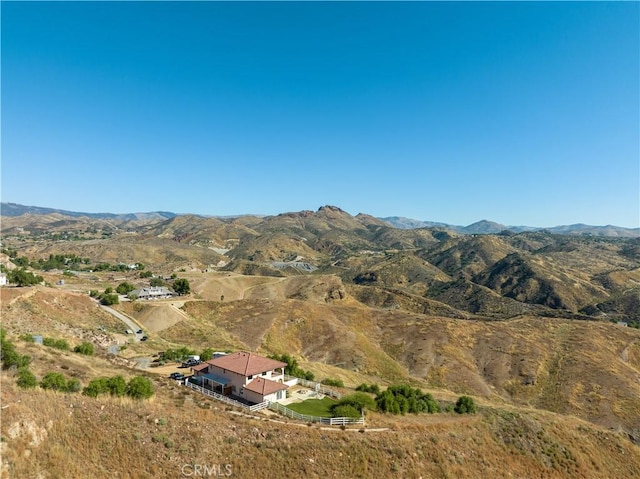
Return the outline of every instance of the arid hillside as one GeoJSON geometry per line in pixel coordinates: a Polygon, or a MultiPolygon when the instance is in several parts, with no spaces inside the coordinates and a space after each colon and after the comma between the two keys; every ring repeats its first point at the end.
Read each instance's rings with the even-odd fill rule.
{"type": "Polygon", "coordinates": [[[2,371],[2,471],[9,477],[177,477],[183,464],[229,464],[235,476],[370,477],[381,474],[405,477],[640,477],[640,328],[640,245],[638,239],[559,235],[543,232],[466,235],[439,227],[400,231],[369,215],[352,216],[336,207],[258,218],[147,217],[123,219],[19,215],[3,225],[2,269],[13,279],[21,268],[42,276],[44,283],[28,287],[0,287],[0,312],[3,328],[20,353],[32,357],[30,368],[40,381],[47,372],[60,372],[84,386],[97,377],[142,375],[152,379],[156,392],[151,400],[141,401],[18,388],[16,367],[2,371]],[[480,408],[476,415],[462,416],[449,412],[401,416],[369,412],[363,430],[320,429],[266,413],[247,418],[166,378],[180,363],[160,365],[159,352],[183,347],[199,352],[247,350],[265,354],[288,354],[319,380],[342,381],[341,391],[348,394],[362,383],[379,385],[409,384],[432,394],[444,410],[462,395],[472,396],[480,408]],[[177,290],[178,280],[189,283],[188,294],[150,302],[122,293],[109,311],[96,300],[124,286],[130,289],[154,285],[177,290]],[[35,334],[68,344],[63,350],[26,341],[35,334]],[[93,345],[96,354],[86,357],[72,351],[83,342],[93,345]],[[247,468],[259,460],[261,469],[247,468]]]}
{"type": "Polygon", "coordinates": [[[636,321],[634,304],[640,304],[640,238],[557,234],[546,231],[502,232],[490,234],[463,234],[442,228],[398,229],[366,214],[352,215],[334,206],[324,206],[315,211],[302,211],[264,217],[208,218],[190,215],[166,217],[149,216],[142,219],[96,219],[72,216],[28,214],[4,218],[1,224],[5,249],[27,262],[45,261],[50,255],[75,255],[88,261],[75,268],[86,272],[105,264],[113,266],[141,263],[158,274],[167,275],[177,272],[225,271],[243,275],[279,278],[293,276],[337,275],[353,296],[369,306],[396,307],[414,312],[443,315],[454,318],[509,319],[523,314],[539,316],[624,321],[636,321]]]}

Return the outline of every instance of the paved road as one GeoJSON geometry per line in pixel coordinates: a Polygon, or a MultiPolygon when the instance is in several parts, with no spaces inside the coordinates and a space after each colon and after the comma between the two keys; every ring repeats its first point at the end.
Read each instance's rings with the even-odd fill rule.
{"type": "Polygon", "coordinates": [[[140,330],[141,326],[137,324],[130,318],[117,311],[112,308],[103,305],[99,305],[102,309],[115,317],[121,321],[126,325],[126,329],[128,329],[134,332],[134,340],[138,342],[143,335],[135,332],[140,330]]]}

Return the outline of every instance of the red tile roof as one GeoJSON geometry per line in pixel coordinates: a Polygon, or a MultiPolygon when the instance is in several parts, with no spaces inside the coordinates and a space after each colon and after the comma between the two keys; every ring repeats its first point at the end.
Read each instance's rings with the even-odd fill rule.
{"type": "Polygon", "coordinates": [[[246,385],[245,389],[262,395],[263,396],[268,395],[274,392],[287,389],[288,387],[287,385],[261,377],[258,377],[246,385]]]}
{"type": "Polygon", "coordinates": [[[196,372],[204,370],[208,368],[209,364],[205,362],[191,367],[192,370],[196,372]]]}
{"type": "Polygon", "coordinates": [[[263,357],[250,352],[236,352],[207,361],[207,363],[229,371],[237,373],[246,376],[254,375],[280,368],[287,366],[286,363],[272,359],[263,357]]]}

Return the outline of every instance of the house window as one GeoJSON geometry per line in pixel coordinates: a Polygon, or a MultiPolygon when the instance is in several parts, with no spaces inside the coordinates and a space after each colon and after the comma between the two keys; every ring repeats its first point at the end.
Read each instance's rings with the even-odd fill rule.
{"type": "Polygon", "coordinates": [[[253,375],[249,375],[248,378],[250,381],[253,377],[253,375]]]}

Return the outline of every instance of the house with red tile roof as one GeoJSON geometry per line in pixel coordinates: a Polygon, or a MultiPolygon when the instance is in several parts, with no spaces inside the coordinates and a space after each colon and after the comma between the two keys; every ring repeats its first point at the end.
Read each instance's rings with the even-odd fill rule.
{"type": "Polygon", "coordinates": [[[283,362],[261,356],[251,352],[237,352],[220,356],[195,366],[191,368],[197,381],[201,381],[204,387],[220,394],[238,397],[250,402],[259,403],[266,401],[276,401],[285,397],[285,392],[288,387],[284,382],[285,368],[287,364],[283,362]]]}

